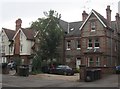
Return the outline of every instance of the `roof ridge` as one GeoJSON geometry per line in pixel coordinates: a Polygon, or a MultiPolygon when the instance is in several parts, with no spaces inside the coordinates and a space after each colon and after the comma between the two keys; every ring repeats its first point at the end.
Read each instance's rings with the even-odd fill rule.
{"type": "Polygon", "coordinates": [[[16,31],[11,29],[6,28],[1,28],[5,30],[16,31]]]}

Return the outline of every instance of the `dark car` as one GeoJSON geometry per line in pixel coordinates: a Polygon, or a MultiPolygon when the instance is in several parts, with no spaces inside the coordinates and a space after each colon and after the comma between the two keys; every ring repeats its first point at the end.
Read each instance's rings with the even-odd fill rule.
{"type": "Polygon", "coordinates": [[[118,66],[115,67],[116,74],[120,74],[120,65],[118,66]]]}
{"type": "Polygon", "coordinates": [[[49,73],[56,74],[71,75],[74,75],[74,73],[73,69],[66,65],[58,65],[57,67],[53,67],[49,69],[49,73]]]}

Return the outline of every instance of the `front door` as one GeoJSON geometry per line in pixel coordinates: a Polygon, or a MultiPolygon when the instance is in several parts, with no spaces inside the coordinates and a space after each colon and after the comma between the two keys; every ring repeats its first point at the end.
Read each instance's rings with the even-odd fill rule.
{"type": "Polygon", "coordinates": [[[76,68],[79,68],[79,65],[81,65],[81,58],[76,58],[76,68]]]}

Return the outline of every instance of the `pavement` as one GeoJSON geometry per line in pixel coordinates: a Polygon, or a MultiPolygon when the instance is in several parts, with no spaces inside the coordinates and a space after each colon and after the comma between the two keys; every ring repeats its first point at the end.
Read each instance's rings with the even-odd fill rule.
{"type": "Polygon", "coordinates": [[[81,82],[77,81],[79,80],[79,74],[75,74],[74,76],[67,76],[61,75],[45,74],[40,74],[36,75],[31,75],[28,77],[17,76],[9,75],[3,75],[2,78],[2,86],[5,87],[111,87],[115,88],[113,87],[118,87],[119,83],[118,80],[120,76],[120,75],[115,74],[109,75],[106,76],[99,80],[98,80],[91,82],[81,82]]]}

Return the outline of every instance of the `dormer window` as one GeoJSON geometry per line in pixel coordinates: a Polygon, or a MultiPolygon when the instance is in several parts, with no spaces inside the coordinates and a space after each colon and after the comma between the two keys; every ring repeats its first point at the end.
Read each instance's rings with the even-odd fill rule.
{"type": "Polygon", "coordinates": [[[92,21],[91,24],[91,31],[95,31],[95,21],[92,21]]]}
{"type": "Polygon", "coordinates": [[[71,28],[70,31],[73,31],[74,29],[75,28],[71,28]]]}

